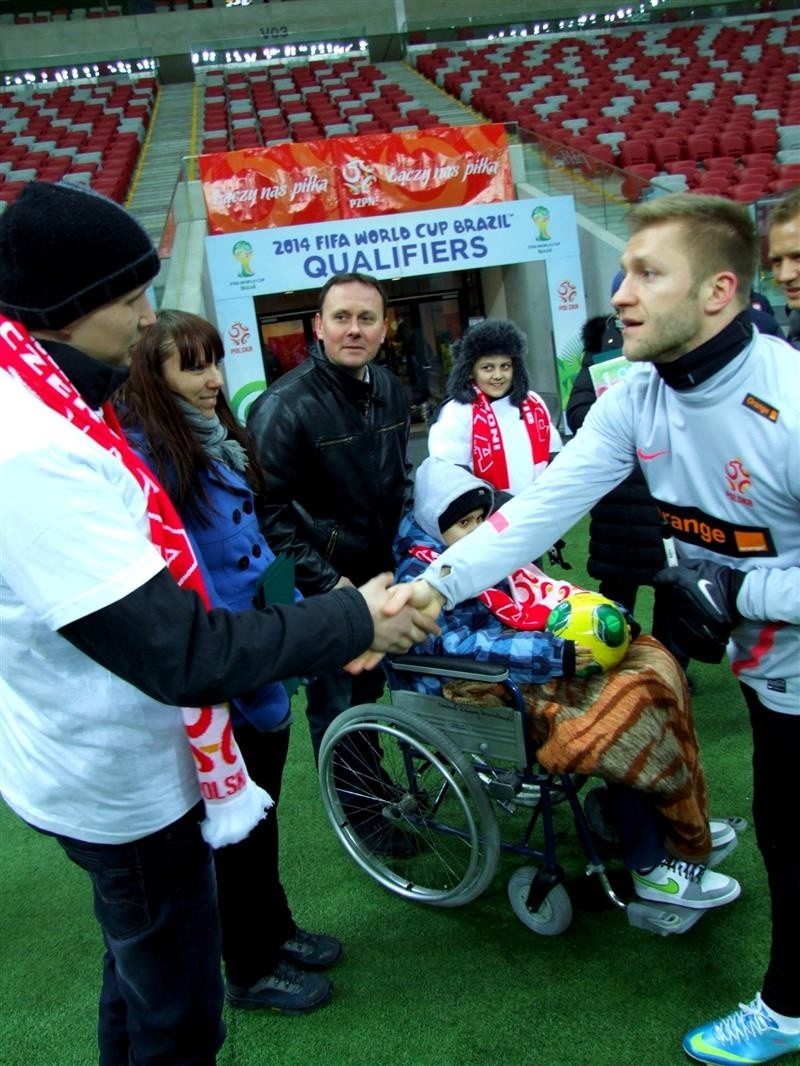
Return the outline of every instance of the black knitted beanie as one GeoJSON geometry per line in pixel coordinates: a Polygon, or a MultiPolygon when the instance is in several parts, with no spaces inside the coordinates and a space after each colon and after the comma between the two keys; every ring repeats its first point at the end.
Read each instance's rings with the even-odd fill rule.
{"type": "Polygon", "coordinates": [[[439,526],[441,533],[445,533],[449,528],[472,511],[480,508],[486,518],[491,508],[493,496],[489,488],[479,486],[466,492],[451,503],[439,517],[439,526]]]}
{"type": "Polygon", "coordinates": [[[111,199],[72,184],[31,181],[0,217],[0,311],[31,329],[58,330],[97,309],[150,282],[159,272],[160,262],[149,236],[136,220],[111,199]]]}

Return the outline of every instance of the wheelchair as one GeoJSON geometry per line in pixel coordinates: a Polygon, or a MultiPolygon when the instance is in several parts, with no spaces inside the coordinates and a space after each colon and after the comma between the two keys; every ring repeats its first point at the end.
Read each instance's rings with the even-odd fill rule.
{"type": "Polygon", "coordinates": [[[329,725],[320,748],[319,773],[324,809],[344,849],[365,873],[390,892],[418,903],[445,908],[465,906],[485,891],[494,879],[502,850],[521,856],[528,862],[510,874],[507,896],[516,915],[531,931],[551,937],[566,931],[572,920],[572,905],[556,853],[555,808],[566,805],[587,860],[586,875],[596,877],[613,906],[626,912],[630,924],[664,936],[688,931],[705,911],[636,899],[626,904],[615,891],[596,843],[597,822],[590,823],[598,790],[589,791],[583,804],[579,795],[588,778],[576,775],[549,773],[537,767],[521,692],[504,667],[449,657],[406,655],[384,662],[391,703],[354,706],[341,714],[329,725]],[[408,688],[407,674],[427,674],[440,682],[457,679],[501,684],[510,700],[489,706],[467,704],[408,688]],[[519,824],[511,839],[501,839],[498,813],[504,825],[519,824]],[[538,848],[533,841],[537,826],[542,840],[538,848]]]}

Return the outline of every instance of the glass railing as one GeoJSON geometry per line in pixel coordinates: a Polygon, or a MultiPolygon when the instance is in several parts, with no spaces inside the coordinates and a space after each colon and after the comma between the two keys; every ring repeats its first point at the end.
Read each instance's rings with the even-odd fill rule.
{"type": "Polygon", "coordinates": [[[527,183],[536,187],[546,196],[569,195],[574,197],[577,211],[619,237],[625,237],[624,214],[630,204],[655,193],[656,189],[647,181],[571,146],[567,143],[540,136],[520,128],[516,128],[516,137],[522,148],[527,183]]]}
{"type": "MultiPolygon", "coordinates": [[[[682,182],[671,175],[662,175],[649,179],[596,158],[564,142],[552,140],[520,128],[515,124],[507,124],[508,135],[522,146],[526,182],[548,196],[569,195],[574,197],[577,213],[623,240],[629,236],[625,215],[631,206],[643,200],[681,190],[682,182]]],[[[764,196],[749,205],[762,236],[761,265],[756,287],[778,308],[786,301],[781,289],[774,283],[766,258],[766,244],[767,218],[772,207],[779,202],[780,196],[764,196]]]]}

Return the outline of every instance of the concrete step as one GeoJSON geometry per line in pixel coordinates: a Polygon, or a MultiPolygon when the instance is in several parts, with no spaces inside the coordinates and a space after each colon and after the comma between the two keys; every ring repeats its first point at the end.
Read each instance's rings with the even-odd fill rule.
{"type": "Polygon", "coordinates": [[[183,159],[190,153],[194,99],[194,83],[161,86],[158,105],[144,159],[129,205],[131,212],[144,227],[157,246],[160,241],[176,184],[180,176],[183,159]]]}

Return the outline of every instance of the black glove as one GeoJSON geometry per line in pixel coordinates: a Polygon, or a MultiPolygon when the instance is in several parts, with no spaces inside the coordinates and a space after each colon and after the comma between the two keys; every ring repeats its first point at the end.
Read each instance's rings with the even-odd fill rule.
{"type": "Polygon", "coordinates": [[[653,584],[663,592],[671,622],[671,636],[676,647],[687,656],[702,662],[718,663],[722,660],[730,634],[741,618],[736,605],[737,596],[746,574],[729,566],[704,559],[694,559],[659,571],[654,575],[653,584]]]}
{"type": "Polygon", "coordinates": [[[558,539],[555,543],[547,552],[550,565],[557,565],[566,571],[573,568],[564,558],[562,552],[566,545],[564,539],[558,539]]]}
{"type": "Polygon", "coordinates": [[[562,671],[562,676],[566,678],[574,678],[576,671],[576,649],[575,642],[568,639],[564,639],[563,644],[562,671]]]}
{"type": "Polygon", "coordinates": [[[622,604],[617,601],[612,601],[620,611],[625,619],[629,629],[631,642],[636,640],[642,631],[642,627],[636,620],[630,610],[622,604]]]}

